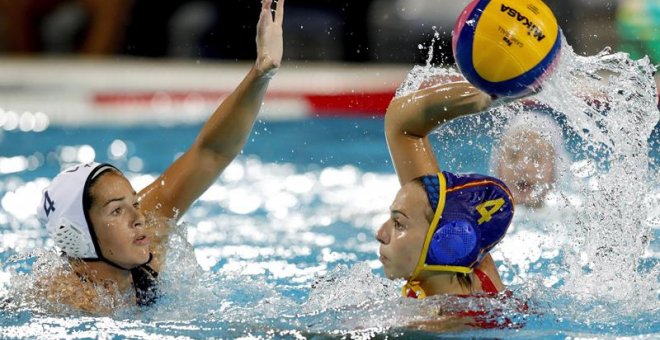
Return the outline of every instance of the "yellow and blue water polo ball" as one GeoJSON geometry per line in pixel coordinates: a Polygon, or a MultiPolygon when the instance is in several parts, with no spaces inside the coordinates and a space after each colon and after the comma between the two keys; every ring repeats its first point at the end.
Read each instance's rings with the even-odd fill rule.
{"type": "Polygon", "coordinates": [[[496,96],[520,96],[538,89],[540,83],[552,68],[559,56],[561,41],[560,28],[552,11],[541,0],[474,0],[467,5],[459,17],[454,27],[452,43],[454,56],[458,67],[468,81],[485,92],[496,96]]]}

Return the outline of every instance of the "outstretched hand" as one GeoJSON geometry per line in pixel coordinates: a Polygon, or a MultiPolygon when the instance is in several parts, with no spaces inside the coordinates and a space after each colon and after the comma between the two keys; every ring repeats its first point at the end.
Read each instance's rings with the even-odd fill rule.
{"type": "Polygon", "coordinates": [[[260,75],[273,75],[281,64],[283,51],[283,42],[282,25],[284,14],[284,0],[280,0],[276,1],[276,8],[273,16],[271,9],[272,0],[263,0],[260,17],[257,26],[257,35],[256,39],[257,47],[257,57],[255,67],[260,75]]]}

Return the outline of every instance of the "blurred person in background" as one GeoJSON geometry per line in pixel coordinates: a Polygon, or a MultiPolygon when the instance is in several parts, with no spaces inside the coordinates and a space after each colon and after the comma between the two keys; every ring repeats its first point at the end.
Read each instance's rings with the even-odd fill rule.
{"type": "MultiPolygon", "coordinates": [[[[4,22],[0,47],[11,54],[33,54],[38,53],[99,55],[118,54],[131,56],[159,58],[163,57],[240,60],[250,60],[256,57],[251,45],[255,24],[252,19],[259,12],[261,2],[257,0],[238,0],[228,1],[206,0],[165,0],[161,1],[137,0],[0,0],[0,24],[4,22]]],[[[313,2],[298,0],[289,0],[287,14],[292,19],[285,23],[288,34],[285,58],[301,60],[337,60],[360,62],[372,60],[373,56],[366,17],[373,0],[352,1],[348,0],[321,0],[313,2]]]]}
{"type": "MultiPolygon", "coordinates": [[[[259,1],[251,0],[218,1],[206,0],[172,0],[161,2],[155,7],[152,1],[135,1],[132,11],[132,19],[128,26],[123,53],[136,56],[157,57],[167,56],[174,57],[247,60],[254,58],[254,53],[249,44],[254,30],[254,24],[251,19],[259,10],[259,1]]],[[[300,0],[288,0],[287,5],[287,16],[292,19],[284,23],[287,33],[285,58],[300,60],[325,60],[368,61],[370,58],[366,14],[373,0],[350,1],[346,0],[320,0],[312,2],[300,0]]]]}
{"type": "Polygon", "coordinates": [[[539,112],[530,111],[518,115],[509,120],[502,134],[498,143],[494,143],[491,154],[491,171],[507,185],[511,191],[516,204],[532,208],[539,208],[544,205],[548,195],[556,186],[560,175],[565,172],[567,158],[560,126],[550,117],[539,112]]]}
{"type": "Polygon", "coordinates": [[[0,12],[5,23],[3,38],[7,52],[14,54],[31,54],[41,52],[59,53],[64,52],[77,52],[87,55],[105,55],[118,52],[122,43],[125,29],[134,0],[0,0],[0,12]]]}
{"type": "MultiPolygon", "coordinates": [[[[248,44],[255,26],[251,19],[259,10],[260,2],[255,0],[165,0],[161,1],[137,0],[0,0],[0,10],[4,16],[4,50],[15,53],[69,53],[102,54],[115,53],[133,56],[247,60],[255,58],[253,51],[248,44]]],[[[425,63],[431,45],[427,43],[434,35],[434,25],[440,34],[435,41],[432,64],[453,64],[449,32],[461,10],[470,0],[443,2],[439,0],[320,0],[316,1],[290,0],[286,28],[288,33],[285,58],[300,60],[337,60],[353,62],[375,61],[382,62],[425,63]]],[[[617,0],[544,0],[554,12],[568,41],[578,53],[596,54],[605,46],[615,46],[617,42],[616,18],[626,49],[632,50],[644,45],[650,56],[659,51],[652,41],[657,41],[657,0],[622,0],[617,18],[617,0]]]]}

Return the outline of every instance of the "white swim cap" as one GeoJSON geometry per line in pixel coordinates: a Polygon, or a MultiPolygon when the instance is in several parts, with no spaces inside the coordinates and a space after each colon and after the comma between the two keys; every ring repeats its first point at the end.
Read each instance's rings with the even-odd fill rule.
{"type": "MultiPolygon", "coordinates": [[[[565,174],[569,163],[569,157],[567,153],[561,126],[552,118],[549,115],[537,110],[533,110],[521,113],[510,119],[501,134],[500,141],[505,137],[514,135],[519,132],[530,131],[537,133],[543,140],[551,145],[554,152],[553,157],[555,174],[560,175],[565,174]]],[[[500,161],[504,148],[501,143],[495,142],[491,151],[489,163],[491,171],[497,168],[500,161]]],[[[524,147],[524,141],[520,141],[521,147],[524,147]]]]}
{"type": "Polygon", "coordinates": [[[88,260],[98,260],[103,258],[93,229],[84,208],[84,193],[93,179],[107,170],[120,171],[110,164],[91,163],[81,164],[68,168],[57,175],[43,192],[41,203],[38,208],[38,217],[46,226],[48,231],[58,247],[68,256],[88,260]]]}

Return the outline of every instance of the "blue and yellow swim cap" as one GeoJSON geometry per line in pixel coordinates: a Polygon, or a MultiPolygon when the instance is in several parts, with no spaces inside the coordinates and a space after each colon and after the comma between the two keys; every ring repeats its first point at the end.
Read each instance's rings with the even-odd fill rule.
{"type": "Polygon", "coordinates": [[[422,270],[470,273],[481,261],[484,257],[505,235],[513,216],[514,208],[512,197],[506,185],[496,178],[477,174],[463,174],[459,175],[447,172],[422,177],[421,181],[434,212],[434,216],[428,231],[419,260],[412,278],[416,277],[422,270]]]}

